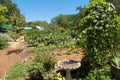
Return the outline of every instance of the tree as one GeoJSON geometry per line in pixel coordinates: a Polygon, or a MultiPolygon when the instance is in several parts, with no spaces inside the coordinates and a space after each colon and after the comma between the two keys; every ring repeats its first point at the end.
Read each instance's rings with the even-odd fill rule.
{"type": "Polygon", "coordinates": [[[0,0],[0,4],[5,5],[11,4],[13,2],[10,0],[0,0]]]}
{"type": "Polygon", "coordinates": [[[72,21],[73,15],[61,15],[60,13],[60,15],[56,17],[51,20],[51,24],[54,24],[60,26],[58,27],[62,27],[66,29],[67,29],[71,28],[73,24],[73,19],[72,21]]]}
{"type": "Polygon", "coordinates": [[[80,6],[79,6],[75,9],[79,11],[79,13],[73,16],[73,23],[75,27],[79,26],[79,24],[80,20],[84,17],[83,12],[84,14],[84,7],[80,6]]]}
{"type": "Polygon", "coordinates": [[[6,14],[7,19],[9,19],[9,21],[7,22],[12,28],[13,26],[15,30],[15,27],[17,30],[19,26],[24,26],[26,23],[24,15],[20,13],[20,11],[16,4],[12,3],[12,1],[10,0],[0,0],[0,4],[6,6],[8,8],[8,12],[6,14]]]}
{"type": "Polygon", "coordinates": [[[6,20],[5,13],[8,11],[7,8],[0,5],[0,27],[6,22],[9,20],[7,18],[6,20]]]}
{"type": "Polygon", "coordinates": [[[8,9],[8,13],[7,11],[6,15],[9,20],[9,16],[13,15],[15,11],[16,12],[18,16],[20,14],[20,10],[18,9],[16,4],[12,3],[12,1],[10,0],[0,0],[0,4],[7,7],[8,9]]]}
{"type": "Polygon", "coordinates": [[[80,6],[79,6],[75,9],[79,11],[79,13],[83,13],[82,12],[84,9],[84,7],[80,6]]]}
{"type": "Polygon", "coordinates": [[[18,15],[17,14],[15,11],[14,14],[9,17],[10,19],[8,23],[11,27],[13,27],[15,32],[19,32],[19,28],[25,26],[26,24],[25,18],[23,14],[22,16],[22,14],[18,15]]]}
{"type": "Polygon", "coordinates": [[[17,15],[16,11],[15,13],[14,11],[13,15],[10,16],[9,19],[10,17],[9,24],[9,25],[14,27],[15,26],[20,26],[18,27],[22,26],[25,26],[26,24],[25,18],[24,15],[20,14],[21,15],[17,15]]]}

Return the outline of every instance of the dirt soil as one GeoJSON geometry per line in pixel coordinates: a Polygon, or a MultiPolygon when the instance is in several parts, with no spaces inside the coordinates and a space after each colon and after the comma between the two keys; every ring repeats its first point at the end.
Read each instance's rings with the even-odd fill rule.
{"type": "MultiPolygon", "coordinates": [[[[35,56],[33,52],[27,47],[23,43],[19,42],[15,42],[11,44],[10,45],[7,49],[1,50],[0,51],[0,69],[5,69],[7,73],[8,71],[9,73],[10,68],[14,65],[15,65],[16,62],[23,62],[25,60],[35,56]]],[[[65,49],[61,50],[57,49],[52,52],[55,56],[57,60],[62,60],[66,59],[70,60],[81,61],[82,57],[83,57],[82,52],[82,50],[80,49],[68,50],[70,49],[65,49]]]]}
{"type": "Polygon", "coordinates": [[[7,49],[1,50],[0,51],[0,69],[2,69],[6,70],[7,74],[8,73],[11,67],[17,62],[21,62],[28,58],[29,58],[34,55],[23,43],[19,42],[15,42],[11,43],[7,49]]]}
{"type": "Polygon", "coordinates": [[[59,60],[68,60],[81,61],[81,60],[83,57],[83,50],[80,48],[72,48],[68,49],[63,49],[61,50],[57,49],[52,52],[53,54],[54,56],[55,54],[56,59],[59,60]]]}

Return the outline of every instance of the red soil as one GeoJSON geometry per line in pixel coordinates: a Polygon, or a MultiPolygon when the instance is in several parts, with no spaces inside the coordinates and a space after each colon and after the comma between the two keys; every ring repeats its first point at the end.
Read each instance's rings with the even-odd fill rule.
{"type": "Polygon", "coordinates": [[[7,73],[8,73],[8,72],[13,65],[17,62],[20,62],[29,57],[33,55],[30,51],[25,45],[20,42],[15,42],[11,44],[10,45],[7,49],[4,50],[0,50],[0,69],[5,69],[7,73]]]}

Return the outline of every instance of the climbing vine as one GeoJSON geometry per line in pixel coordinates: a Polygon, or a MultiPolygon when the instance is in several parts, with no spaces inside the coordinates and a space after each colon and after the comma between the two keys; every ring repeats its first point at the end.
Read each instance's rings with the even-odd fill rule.
{"type": "Polygon", "coordinates": [[[85,43],[84,47],[86,50],[85,54],[88,62],[89,64],[90,71],[95,75],[95,79],[98,80],[103,80],[103,78],[96,76],[99,74],[100,76],[105,75],[106,75],[106,71],[105,66],[106,66],[108,62],[108,58],[109,54],[108,53],[110,49],[115,48],[117,47],[118,33],[117,35],[118,29],[118,24],[116,20],[114,19],[117,17],[116,10],[113,4],[109,3],[107,3],[103,1],[104,2],[100,2],[92,4],[92,3],[87,6],[86,7],[84,12],[84,16],[86,16],[81,20],[79,28],[80,28],[79,32],[80,36],[80,38],[84,38],[84,43],[85,43]],[[101,70],[103,70],[101,74],[100,73],[101,70]]]}

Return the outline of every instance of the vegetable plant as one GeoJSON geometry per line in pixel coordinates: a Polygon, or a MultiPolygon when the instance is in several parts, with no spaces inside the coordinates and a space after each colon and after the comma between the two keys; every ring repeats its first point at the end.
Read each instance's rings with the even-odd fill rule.
{"type": "Polygon", "coordinates": [[[41,30],[43,31],[35,30],[31,30],[33,31],[28,31],[26,32],[25,41],[30,44],[34,44],[45,43],[46,45],[53,44],[57,44],[61,42],[68,41],[72,38],[71,37],[70,34],[64,33],[62,33],[58,31],[53,32],[52,30],[41,30]]]}
{"type": "Polygon", "coordinates": [[[30,67],[29,67],[29,76],[31,79],[37,79],[37,78],[39,79],[48,75],[46,75],[47,72],[50,72],[51,70],[53,70],[54,66],[56,60],[54,59],[54,57],[51,55],[47,53],[40,53],[40,54],[37,54],[37,56],[35,57],[30,64],[30,67]],[[38,78],[39,77],[39,78],[38,78]]]}

